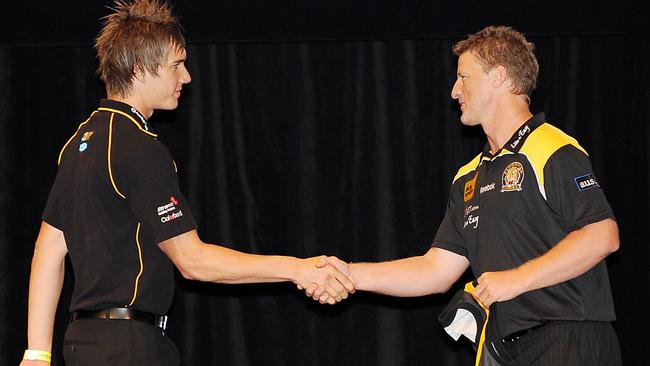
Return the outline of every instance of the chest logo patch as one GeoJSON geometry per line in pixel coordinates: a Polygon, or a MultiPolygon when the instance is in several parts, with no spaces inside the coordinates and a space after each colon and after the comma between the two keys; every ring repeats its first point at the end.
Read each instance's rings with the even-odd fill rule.
{"type": "Polygon", "coordinates": [[[502,185],[501,192],[521,191],[522,190],[521,186],[524,179],[524,169],[522,164],[518,162],[513,162],[508,165],[505,169],[502,176],[502,185]]]}
{"type": "Polygon", "coordinates": [[[87,133],[86,131],[82,137],[81,141],[84,142],[90,140],[90,139],[95,131],[88,131],[87,133]]]}
{"type": "Polygon", "coordinates": [[[466,202],[472,199],[474,195],[475,187],[478,174],[477,172],[472,179],[465,183],[464,190],[464,202],[466,202]]]}
{"type": "Polygon", "coordinates": [[[81,143],[79,146],[79,151],[82,152],[86,150],[88,146],[88,142],[92,136],[94,132],[92,131],[87,131],[89,132],[85,132],[83,136],[82,135],[81,143]]]}

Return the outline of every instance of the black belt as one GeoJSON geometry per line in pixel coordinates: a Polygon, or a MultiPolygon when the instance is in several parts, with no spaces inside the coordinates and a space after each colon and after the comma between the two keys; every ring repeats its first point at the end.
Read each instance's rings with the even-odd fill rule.
{"type": "Polygon", "coordinates": [[[135,320],[148,323],[165,330],[167,326],[167,316],[137,310],[127,307],[121,308],[113,308],[98,310],[82,310],[76,311],[71,314],[70,323],[80,319],[94,318],[103,319],[135,320]]]}
{"type": "Polygon", "coordinates": [[[502,338],[502,343],[506,343],[515,341],[519,339],[523,336],[529,334],[538,329],[542,327],[551,323],[552,322],[544,322],[542,323],[537,325],[526,329],[514,332],[502,338]]]}

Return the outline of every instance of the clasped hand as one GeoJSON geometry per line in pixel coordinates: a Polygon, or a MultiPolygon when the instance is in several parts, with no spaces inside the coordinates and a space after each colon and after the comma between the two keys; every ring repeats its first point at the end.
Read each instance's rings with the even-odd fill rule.
{"type": "Polygon", "coordinates": [[[305,259],[311,266],[310,275],[313,280],[305,279],[304,281],[296,283],[299,290],[305,290],[306,295],[323,304],[335,304],[347,298],[349,294],[354,293],[356,286],[356,282],[352,275],[348,264],[333,256],[319,256],[305,259]]]}

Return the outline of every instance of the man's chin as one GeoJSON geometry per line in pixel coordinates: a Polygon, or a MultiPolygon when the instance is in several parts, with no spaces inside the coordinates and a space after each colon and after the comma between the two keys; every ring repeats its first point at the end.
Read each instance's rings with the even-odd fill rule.
{"type": "Polygon", "coordinates": [[[460,118],[461,124],[465,125],[466,126],[475,126],[481,123],[476,121],[475,121],[463,114],[460,118]]]}
{"type": "Polygon", "coordinates": [[[177,108],[179,103],[178,104],[178,100],[174,100],[176,101],[165,103],[165,104],[160,106],[157,108],[155,109],[162,110],[173,110],[177,108]]]}

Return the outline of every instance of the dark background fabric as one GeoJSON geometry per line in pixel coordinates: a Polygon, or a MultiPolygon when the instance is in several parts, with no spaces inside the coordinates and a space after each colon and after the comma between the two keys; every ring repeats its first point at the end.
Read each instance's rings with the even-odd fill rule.
{"type": "MultiPolygon", "coordinates": [[[[390,37],[380,32],[361,37],[362,24],[337,37],[312,37],[302,21],[287,27],[285,36],[263,38],[264,29],[273,29],[274,12],[268,12],[269,21],[258,26],[233,24],[233,31],[250,32],[245,43],[237,36],[210,35],[207,16],[195,18],[204,23],[197,39],[191,39],[192,15],[212,11],[209,5],[196,5],[187,15],[189,70],[193,78],[175,112],[156,112],[150,120],[179,165],[180,181],[204,240],[248,252],[305,257],[328,253],[350,261],[380,261],[422,254],[427,250],[443,214],[451,181],[457,169],[478,153],[486,141],[480,129],[461,127],[457,103],[449,98],[457,63],[450,49],[458,39],[485,26],[481,12],[455,14],[436,30],[421,30],[421,37],[390,37]]],[[[624,364],[643,362],[650,323],[642,314],[649,298],[643,287],[649,281],[646,231],[649,226],[649,187],[650,33],[621,24],[620,33],[575,12],[578,32],[549,21],[545,32],[535,13],[520,12],[520,23],[540,26],[529,38],[536,43],[540,69],[539,85],[532,102],[532,112],[546,111],[547,119],[578,139],[591,155],[594,169],[619,222],[622,249],[607,259],[618,318],[614,326],[621,340],[624,364]]],[[[435,319],[462,281],[447,294],[412,298],[392,298],[360,292],[337,306],[321,306],[297,291],[291,283],[237,286],[197,283],[177,278],[177,292],[171,313],[169,336],[176,342],[185,365],[472,365],[474,355],[469,342],[452,342],[435,319]]],[[[0,279],[0,365],[17,365],[25,348],[29,267],[42,210],[55,174],[58,151],[106,93],[94,72],[97,64],[90,41],[96,29],[63,27],[87,16],[82,10],[74,17],[32,7],[37,20],[42,12],[59,25],[30,28],[9,16],[16,29],[0,47],[0,279]]],[[[60,365],[61,340],[73,278],[69,268],[57,317],[54,364],[60,365]]],[[[335,26],[310,22],[310,26],[325,30],[335,26]]],[[[255,9],[256,19],[264,19],[262,9],[255,9]]],[[[411,7],[413,19],[423,16],[411,7]]],[[[629,11],[632,26],[637,15],[629,11]]]]}
{"type": "MultiPolygon", "coordinates": [[[[414,39],[450,36],[462,36],[491,24],[508,24],[529,34],[544,35],[569,34],[601,34],[605,33],[624,34],[649,31],[650,27],[643,2],[632,0],[593,0],[589,2],[551,0],[541,1],[493,0],[471,1],[375,0],[371,2],[360,0],[301,1],[289,0],[219,0],[170,0],[181,19],[189,40],[196,43],[265,41],[330,40],[414,39]]],[[[100,29],[97,19],[107,14],[107,7],[112,6],[113,0],[70,0],[58,2],[39,0],[6,1],[3,7],[3,14],[8,14],[0,24],[0,41],[25,44],[69,44],[90,42],[100,29]]]]}

